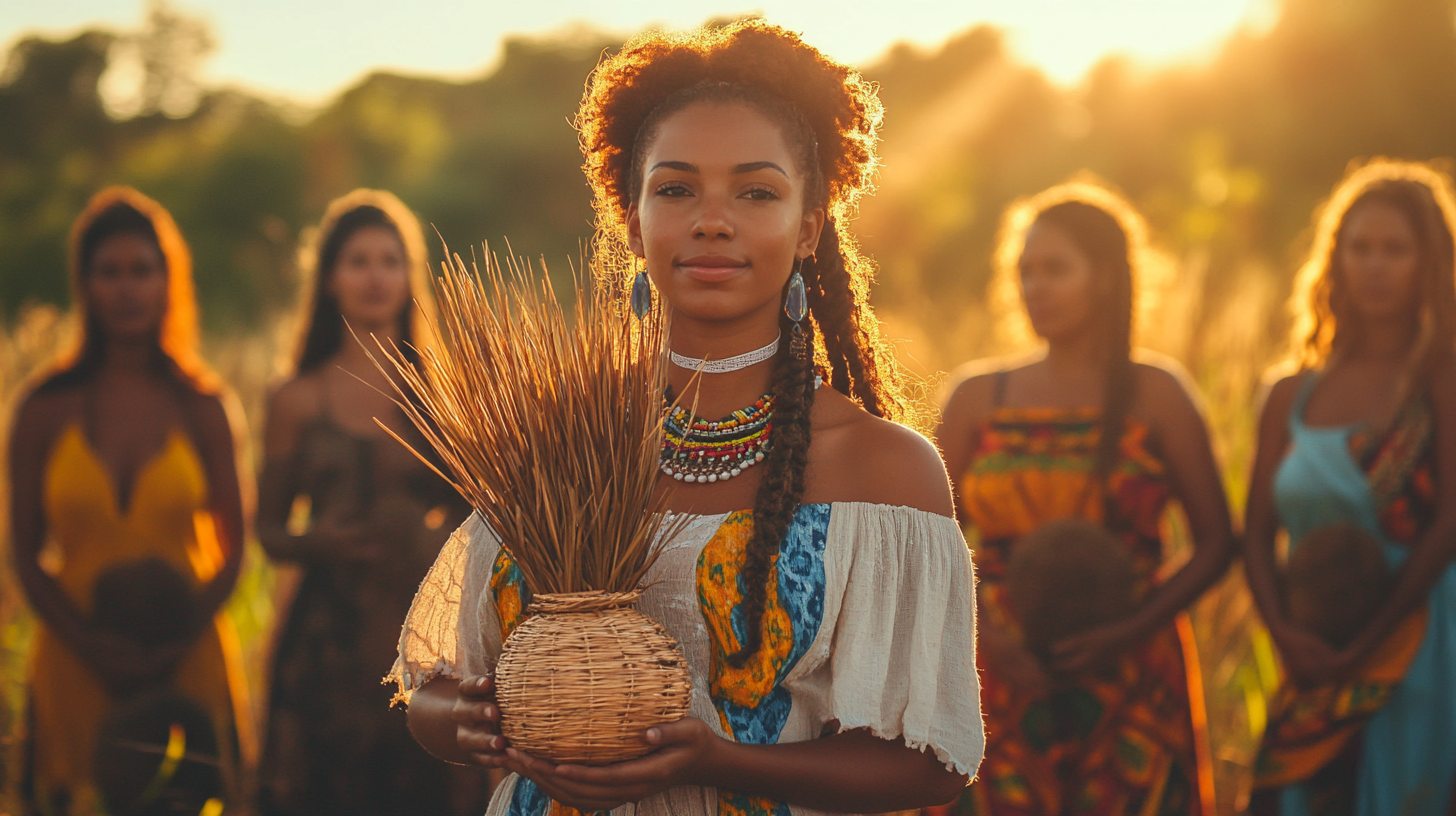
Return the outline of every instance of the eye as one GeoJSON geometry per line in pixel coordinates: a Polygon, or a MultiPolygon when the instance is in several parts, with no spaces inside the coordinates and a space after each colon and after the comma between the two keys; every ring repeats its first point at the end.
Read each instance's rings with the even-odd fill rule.
{"type": "Polygon", "coordinates": [[[656,187],[654,193],[659,196],[668,197],[687,197],[691,196],[691,191],[686,185],[679,182],[674,181],[661,184],[656,187]]]}
{"type": "Polygon", "coordinates": [[[769,187],[763,186],[756,186],[745,190],[741,197],[754,201],[766,201],[777,200],[779,196],[776,191],[769,187]]]}

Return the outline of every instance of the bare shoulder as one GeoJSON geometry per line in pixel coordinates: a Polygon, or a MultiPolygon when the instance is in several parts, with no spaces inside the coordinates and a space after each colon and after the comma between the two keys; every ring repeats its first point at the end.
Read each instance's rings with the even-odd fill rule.
{"type": "Polygon", "coordinates": [[[295,375],[287,379],[273,389],[268,401],[268,409],[270,417],[275,414],[299,417],[305,417],[319,410],[322,391],[317,377],[311,374],[295,375]]]}
{"type": "Polygon", "coordinates": [[[1185,413],[1190,409],[1201,413],[1202,408],[1200,392],[1196,383],[1184,367],[1174,358],[1155,352],[1140,350],[1134,356],[1134,370],[1138,399],[1153,415],[1166,414],[1170,412],[1185,413]]]}
{"type": "Polygon", "coordinates": [[[974,424],[995,409],[997,381],[1007,373],[1029,364],[1032,360],[1024,356],[987,358],[966,363],[952,372],[946,398],[942,406],[942,425],[965,425],[974,424]]]}
{"type": "Polygon", "coordinates": [[[949,481],[939,453],[931,441],[908,427],[869,414],[835,390],[827,389],[815,401],[815,423],[806,501],[851,501],[909,507],[949,517],[954,515],[949,481]]]}
{"type": "Polygon", "coordinates": [[[322,387],[317,376],[305,374],[292,377],[285,381],[274,390],[268,401],[264,435],[264,456],[269,460],[285,458],[292,450],[301,427],[322,410],[322,387]]]}
{"type": "Polygon", "coordinates": [[[23,441],[27,446],[42,450],[47,449],[68,423],[76,420],[81,415],[83,395],[80,389],[73,387],[36,387],[23,397],[16,409],[11,429],[12,450],[17,449],[23,441]]]}
{"type": "Polygon", "coordinates": [[[1262,393],[1261,421],[1277,420],[1281,422],[1286,421],[1292,410],[1299,391],[1310,372],[1302,371],[1272,379],[1262,393]]]}
{"type": "Polygon", "coordinates": [[[220,434],[230,435],[231,427],[225,394],[209,392],[194,392],[190,399],[192,409],[195,413],[201,430],[209,435],[220,434]]]}

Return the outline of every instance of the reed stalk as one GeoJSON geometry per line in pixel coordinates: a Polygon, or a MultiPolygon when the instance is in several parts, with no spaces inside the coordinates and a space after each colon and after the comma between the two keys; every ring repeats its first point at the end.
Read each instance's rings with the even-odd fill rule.
{"type": "MultiPolygon", "coordinates": [[[[421,350],[422,367],[410,364],[396,344],[378,343],[385,362],[375,361],[394,386],[396,402],[442,460],[445,472],[431,464],[482,516],[517,562],[532,593],[629,592],[639,588],[663,541],[677,524],[666,511],[667,495],[657,492],[667,369],[663,317],[656,311],[642,322],[580,281],[570,322],[547,276],[534,279],[528,263],[508,258],[504,265],[486,249],[484,266],[449,253],[433,286],[440,316],[434,321],[420,311],[434,342],[421,350]]],[[[391,431],[393,436],[429,465],[431,461],[391,431]]]]}

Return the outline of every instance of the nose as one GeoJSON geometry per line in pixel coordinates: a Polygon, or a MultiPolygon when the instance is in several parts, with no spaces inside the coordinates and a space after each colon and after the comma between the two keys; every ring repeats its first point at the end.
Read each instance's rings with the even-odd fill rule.
{"type": "Polygon", "coordinates": [[[734,227],[725,207],[719,196],[709,195],[700,200],[704,202],[699,208],[693,230],[694,239],[717,240],[732,240],[735,233],[734,227]]]}

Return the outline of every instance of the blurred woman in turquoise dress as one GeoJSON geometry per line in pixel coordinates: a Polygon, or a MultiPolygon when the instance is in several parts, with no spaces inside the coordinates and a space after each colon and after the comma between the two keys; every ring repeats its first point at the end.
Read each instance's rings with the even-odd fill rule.
{"type": "Polygon", "coordinates": [[[1324,209],[1312,253],[1297,282],[1294,352],[1300,370],[1274,385],[1262,414],[1257,460],[1248,503],[1246,558],[1251,588],[1285,665],[1287,679],[1271,704],[1270,721],[1258,759],[1252,811],[1290,816],[1439,816],[1447,812],[1456,761],[1456,568],[1450,561],[1456,546],[1456,249],[1452,249],[1456,210],[1449,179],[1425,165],[1378,160],[1349,174],[1324,209]],[[1393,577],[1393,589],[1347,645],[1334,646],[1291,621],[1291,608],[1281,596],[1275,558],[1276,533],[1283,528],[1295,553],[1313,533],[1339,525],[1352,527],[1377,540],[1393,577]]]}

